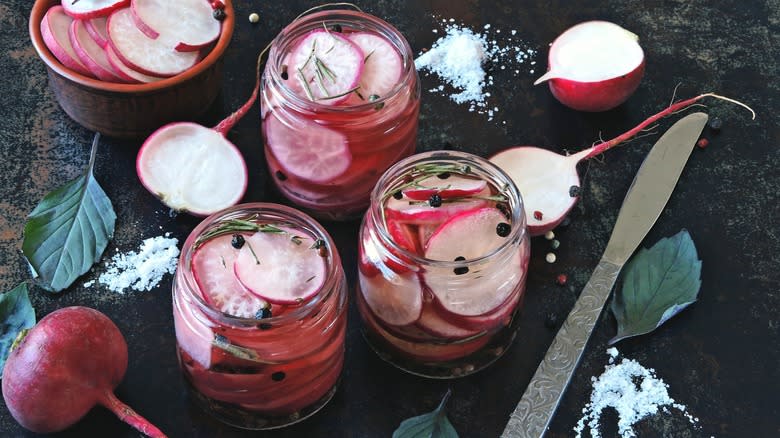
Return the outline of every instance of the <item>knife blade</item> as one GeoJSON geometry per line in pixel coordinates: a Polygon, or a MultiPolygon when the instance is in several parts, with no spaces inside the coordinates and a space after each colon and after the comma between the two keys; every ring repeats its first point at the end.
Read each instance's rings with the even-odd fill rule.
{"type": "Polygon", "coordinates": [[[676,122],[654,145],[640,167],[625,197],[610,238],[602,257],[563,325],[558,332],[510,418],[502,434],[504,438],[542,437],[546,430],[581,358],[586,345],[621,269],[652,227],[663,210],[695,145],[708,119],[705,113],[693,113],[676,122]]]}

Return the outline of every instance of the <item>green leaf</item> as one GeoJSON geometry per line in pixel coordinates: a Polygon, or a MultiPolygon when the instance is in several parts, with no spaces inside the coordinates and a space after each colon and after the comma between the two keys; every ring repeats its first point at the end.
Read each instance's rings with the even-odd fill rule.
{"type": "Polygon", "coordinates": [[[37,283],[44,289],[54,292],[59,292],[69,286],[99,260],[114,232],[116,216],[109,199],[94,178],[93,171],[99,137],[97,133],[93,141],[89,165],[82,175],[46,195],[30,215],[24,229],[24,236],[22,250],[30,265],[37,283]]]}
{"type": "Polygon", "coordinates": [[[404,420],[394,432],[391,438],[458,438],[458,434],[448,419],[444,409],[445,405],[451,394],[451,390],[448,390],[438,407],[432,412],[404,420]]]}
{"type": "Polygon", "coordinates": [[[12,346],[19,333],[24,330],[32,328],[36,321],[35,313],[28,296],[28,288],[26,283],[21,283],[15,288],[7,292],[0,295],[0,318],[3,322],[0,326],[0,378],[2,378],[2,371],[9,354],[12,346]]]}
{"type": "Polygon", "coordinates": [[[628,337],[649,333],[691,304],[696,301],[700,287],[701,262],[698,257],[695,246],[687,230],[683,230],[674,236],[662,239],[649,249],[641,249],[632,259],[626,267],[622,288],[615,296],[611,304],[611,310],[618,323],[618,333],[608,344],[612,344],[628,337]]]}

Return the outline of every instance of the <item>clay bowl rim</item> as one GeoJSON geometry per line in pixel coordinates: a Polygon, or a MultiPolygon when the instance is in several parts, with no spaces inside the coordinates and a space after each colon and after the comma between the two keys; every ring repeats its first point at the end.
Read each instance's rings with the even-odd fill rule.
{"type": "Polygon", "coordinates": [[[226,17],[223,21],[220,35],[215,45],[204,58],[195,65],[183,73],[151,83],[141,84],[132,84],[108,82],[88,77],[67,68],[53,55],[44,43],[40,28],[40,24],[47,11],[61,2],[56,0],[35,0],[28,25],[32,43],[37,53],[46,66],[68,80],[91,89],[107,92],[125,94],[140,94],[159,91],[181,84],[199,75],[212,67],[222,56],[229,45],[234,30],[235,20],[235,14],[231,0],[223,0],[225,7],[226,17]]]}

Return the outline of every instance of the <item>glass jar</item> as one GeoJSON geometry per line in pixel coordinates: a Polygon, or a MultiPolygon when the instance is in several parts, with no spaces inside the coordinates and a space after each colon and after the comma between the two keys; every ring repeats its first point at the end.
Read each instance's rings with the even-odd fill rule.
{"type": "Polygon", "coordinates": [[[359,245],[359,267],[356,300],[367,341],[383,359],[410,373],[433,378],[450,378],[468,375],[488,366],[503,354],[515,337],[518,311],[523,301],[530,251],[530,245],[520,193],[509,177],[492,163],[469,153],[434,151],[411,156],[390,168],[382,177],[372,193],[370,206],[362,221],[359,245]]]}
{"type": "Polygon", "coordinates": [[[303,420],[323,407],[335,393],[344,359],[347,299],[346,281],[338,252],[327,232],[310,217],[289,207],[263,203],[239,205],[214,214],[199,224],[184,243],[173,285],[173,310],[179,362],[194,402],[223,422],[246,429],[269,429],[281,427],[303,420]],[[305,290],[301,297],[284,300],[278,292],[284,288],[264,290],[260,297],[249,289],[258,279],[245,277],[242,251],[249,250],[261,268],[278,277],[297,274],[306,268],[288,262],[293,268],[273,266],[292,254],[305,254],[299,257],[320,275],[308,275],[298,281],[312,286],[295,285],[295,291],[305,290]],[[275,253],[259,243],[267,241],[281,248],[275,253]],[[320,262],[308,263],[313,257],[319,257],[320,262]]]}
{"type": "MultiPolygon", "coordinates": [[[[420,87],[412,51],[407,41],[394,27],[378,18],[362,12],[345,10],[329,10],[306,15],[289,24],[272,42],[262,79],[261,96],[261,113],[265,155],[271,180],[285,197],[315,217],[336,220],[341,220],[359,217],[368,205],[371,190],[383,172],[395,162],[414,153],[417,139],[420,87]],[[377,36],[396,51],[399,68],[397,83],[386,95],[362,95],[359,87],[339,104],[330,104],[301,94],[301,74],[292,66],[288,65],[290,52],[311,32],[324,32],[348,39],[357,34],[377,36]]],[[[367,67],[372,62],[382,62],[378,55],[373,57],[368,53],[362,61],[367,67]]]]}

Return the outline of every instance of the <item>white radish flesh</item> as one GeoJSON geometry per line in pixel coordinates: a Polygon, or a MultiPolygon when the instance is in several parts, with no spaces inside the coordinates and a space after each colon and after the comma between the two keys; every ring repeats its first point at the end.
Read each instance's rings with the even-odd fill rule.
{"type": "Polygon", "coordinates": [[[675,103],[645,120],[637,126],[613,139],[596,145],[573,155],[565,156],[533,146],[518,146],[500,152],[489,159],[508,174],[520,191],[523,200],[529,234],[533,236],[541,235],[557,226],[576,203],[580,191],[578,174],[576,166],[580,161],[594,157],[619,144],[630,139],[658,120],[690,106],[705,97],[711,97],[734,103],[748,109],[755,119],[755,112],[744,103],[712,93],[708,93],[675,103]]]}
{"type": "Polygon", "coordinates": [[[167,77],[182,73],[196,64],[199,58],[199,52],[178,52],[162,41],[150,38],[139,30],[134,23],[131,10],[127,8],[112,13],[108,20],[107,26],[110,44],[119,58],[128,66],[150,76],[167,77]]]}
{"type": "Polygon", "coordinates": [[[208,45],[217,39],[221,30],[221,23],[213,17],[213,9],[208,0],[132,0],[131,9],[139,29],[151,39],[159,40],[161,44],[178,51],[196,51],[208,45]]]}
{"type": "Polygon", "coordinates": [[[105,51],[88,33],[82,20],[74,20],[69,30],[70,40],[75,52],[79,58],[90,70],[98,79],[109,82],[123,82],[119,75],[110,63],[108,59],[105,51]]]}
{"type": "Polygon", "coordinates": [[[283,233],[258,232],[247,237],[234,264],[235,273],[240,283],[252,293],[270,302],[280,304],[295,304],[307,301],[319,291],[325,280],[326,272],[325,260],[312,245],[313,239],[300,236],[304,242],[296,242],[291,238],[296,235],[293,229],[283,233]]]}
{"type": "Polygon", "coordinates": [[[432,194],[438,194],[444,199],[448,198],[475,195],[487,188],[487,184],[485,180],[470,178],[465,178],[457,175],[453,175],[443,179],[437,176],[433,176],[421,181],[412,188],[403,190],[403,195],[414,200],[428,200],[432,194]]]}
{"type": "Polygon", "coordinates": [[[66,13],[72,17],[78,19],[90,19],[100,17],[105,17],[114,11],[127,6],[130,4],[130,0],[64,0],[62,5],[66,13]]]}
{"type": "Polygon", "coordinates": [[[364,55],[364,65],[359,84],[359,93],[368,100],[372,96],[379,98],[387,97],[399,82],[403,66],[403,62],[400,55],[393,45],[386,39],[378,35],[364,32],[350,33],[347,37],[360,48],[364,55]]]}
{"type": "MultiPolygon", "coordinates": [[[[399,200],[392,197],[387,200],[385,207],[385,212],[387,217],[393,219],[418,225],[430,225],[439,224],[453,216],[462,212],[476,210],[485,207],[489,201],[477,198],[460,202],[444,203],[439,207],[431,207],[427,202],[415,201],[403,198],[399,200]]],[[[486,188],[476,195],[490,196],[490,188],[486,188]]]]}
{"type": "Polygon", "coordinates": [[[162,80],[164,78],[146,75],[135,70],[129,67],[125,64],[122,61],[116,54],[111,46],[107,45],[105,48],[106,55],[109,62],[120,77],[125,81],[131,83],[150,83],[162,80]]]}
{"type": "Polygon", "coordinates": [[[478,334],[480,330],[472,330],[454,325],[440,315],[433,304],[425,304],[420,317],[416,324],[425,332],[441,338],[452,339],[463,339],[478,334]]]}
{"type": "Polygon", "coordinates": [[[204,300],[216,309],[226,314],[243,318],[254,318],[260,310],[268,306],[268,303],[250,292],[236,279],[234,272],[234,263],[240,251],[232,246],[232,235],[228,234],[211,239],[202,244],[193,255],[191,269],[204,300]]]}
{"type": "Polygon", "coordinates": [[[87,20],[83,20],[84,24],[86,30],[95,42],[102,47],[106,47],[108,45],[107,22],[107,17],[100,17],[96,18],[87,20]]]}
{"type": "Polygon", "coordinates": [[[417,274],[413,272],[398,275],[392,272],[385,272],[381,275],[370,277],[359,272],[359,285],[362,295],[371,311],[385,323],[396,326],[403,326],[411,324],[419,319],[422,309],[422,289],[417,274]]]}
{"type": "Polygon", "coordinates": [[[217,131],[192,123],[173,123],[160,128],[145,141],[137,157],[137,171],[142,183],[149,191],[157,196],[168,206],[177,211],[186,211],[196,215],[208,215],[235,204],[243,197],[247,184],[247,171],[245,163],[238,149],[217,131]]]}
{"type": "Polygon", "coordinates": [[[54,6],[47,11],[41,23],[41,33],[45,44],[56,58],[66,67],[76,72],[89,77],[95,77],[90,71],[79,59],[70,41],[69,32],[73,19],[65,13],[61,6],[54,6]]]}

